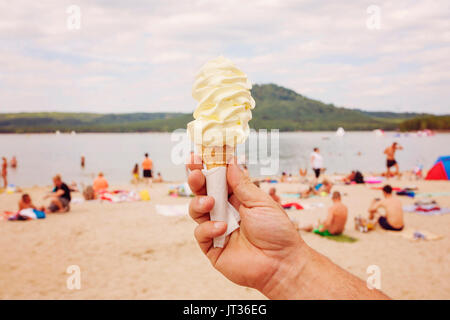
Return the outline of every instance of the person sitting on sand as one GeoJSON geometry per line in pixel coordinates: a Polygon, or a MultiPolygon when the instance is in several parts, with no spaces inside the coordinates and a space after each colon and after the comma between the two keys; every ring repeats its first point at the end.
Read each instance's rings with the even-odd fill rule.
{"type": "Polygon", "coordinates": [[[329,180],[325,179],[324,179],[322,183],[315,186],[315,190],[316,189],[318,194],[320,194],[323,192],[327,193],[325,194],[330,194],[332,189],[333,185],[329,180]]]}
{"type": "Polygon", "coordinates": [[[70,210],[71,192],[69,187],[62,180],[61,175],[56,175],[53,179],[54,187],[53,191],[49,194],[44,197],[44,199],[51,198],[51,202],[48,208],[49,212],[67,212],[70,210]]]}
{"type": "Polygon", "coordinates": [[[282,172],[282,174],[280,180],[281,183],[287,182],[287,176],[286,172],[282,172]]]}
{"type": "Polygon", "coordinates": [[[397,231],[401,231],[404,227],[403,210],[401,201],[396,197],[392,195],[392,187],[389,185],[385,185],[382,190],[385,199],[382,200],[378,199],[374,199],[369,209],[369,220],[377,220],[379,224],[382,228],[386,230],[397,231]],[[384,214],[379,214],[379,208],[383,208],[385,212],[384,214]],[[378,214],[380,216],[376,219],[378,214]]]}
{"type": "Polygon", "coordinates": [[[37,208],[33,203],[29,194],[23,194],[18,204],[19,210],[20,211],[24,209],[33,209],[41,211],[45,213],[45,207],[42,206],[41,208],[37,209],[37,208]]]}
{"type": "Polygon", "coordinates": [[[302,198],[309,198],[310,196],[317,195],[317,191],[315,190],[314,186],[310,185],[307,190],[302,191],[299,193],[299,197],[302,198]]]}
{"type": "Polygon", "coordinates": [[[319,196],[323,192],[330,195],[333,185],[329,180],[325,179],[322,183],[319,183],[315,185],[310,185],[307,190],[300,192],[300,198],[308,198],[315,195],[315,196],[319,196]]]}
{"type": "Polygon", "coordinates": [[[355,183],[358,184],[363,184],[364,182],[364,178],[361,172],[356,170],[353,170],[349,175],[344,178],[343,177],[343,182],[347,184],[355,183]]]}
{"type": "Polygon", "coordinates": [[[271,189],[270,187],[269,194],[274,201],[278,203],[281,203],[280,197],[276,194],[276,188],[272,187],[271,189]]]}
{"type": "Polygon", "coordinates": [[[107,181],[102,172],[100,172],[97,177],[94,181],[93,184],[93,188],[95,193],[98,194],[102,191],[104,191],[108,189],[109,185],[107,181]]]}
{"type": "Polygon", "coordinates": [[[153,182],[158,183],[162,183],[163,181],[163,179],[160,172],[157,173],[157,178],[156,176],[153,180],[153,182]]]}
{"type": "Polygon", "coordinates": [[[30,198],[29,194],[23,194],[18,204],[19,210],[19,211],[23,209],[27,209],[31,208],[32,209],[36,209],[36,206],[32,203],[31,196],[30,198]]]}
{"type": "Polygon", "coordinates": [[[337,235],[341,234],[344,230],[347,219],[348,213],[348,208],[341,201],[341,196],[339,192],[335,191],[332,196],[333,205],[328,209],[328,214],[327,219],[323,222],[319,222],[318,226],[315,228],[311,225],[298,228],[301,230],[312,232],[322,235],[337,235]]]}

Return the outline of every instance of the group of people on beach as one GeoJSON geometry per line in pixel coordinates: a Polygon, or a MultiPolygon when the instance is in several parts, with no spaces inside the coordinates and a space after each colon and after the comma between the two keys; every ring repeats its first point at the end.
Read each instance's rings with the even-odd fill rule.
{"type": "Polygon", "coordinates": [[[30,195],[26,193],[22,194],[18,204],[19,211],[17,215],[12,219],[16,220],[20,220],[21,215],[20,214],[22,210],[33,209],[44,215],[48,213],[61,213],[70,211],[71,193],[73,190],[67,184],[63,182],[60,175],[53,176],[53,184],[54,186],[51,192],[47,193],[44,197],[44,199],[50,199],[50,203],[48,207],[43,206],[37,207],[33,202],[30,195]]]}
{"type": "MultiPolygon", "coordinates": [[[[149,157],[148,153],[146,153],[141,165],[142,167],[142,176],[146,184],[156,183],[163,182],[163,180],[162,176],[160,172],[157,173],[156,177],[153,176],[153,162],[151,158],[149,157]]],[[[133,183],[137,184],[140,180],[139,171],[139,165],[140,164],[136,163],[133,168],[132,173],[132,179],[133,183]]]]}
{"type": "MultiPolygon", "coordinates": [[[[324,179],[321,183],[317,182],[320,176],[324,171],[323,164],[323,158],[320,154],[319,148],[314,148],[310,158],[312,169],[315,177],[312,184],[305,190],[299,193],[299,197],[304,199],[313,196],[331,194],[331,198],[333,202],[332,206],[328,210],[327,218],[323,221],[319,221],[316,225],[307,224],[309,225],[298,226],[299,230],[310,231],[322,235],[338,235],[343,233],[347,219],[348,213],[348,209],[346,205],[342,203],[341,193],[338,191],[331,192],[333,185],[328,179],[324,179]]],[[[392,194],[394,189],[387,183],[382,189],[384,199],[375,198],[368,209],[369,214],[367,218],[361,218],[362,223],[373,226],[378,223],[384,230],[400,231],[404,228],[403,211],[400,200],[392,194]]],[[[387,168],[386,177],[392,177],[399,174],[399,169],[397,161],[395,159],[395,151],[404,149],[395,142],[384,150],[387,157],[386,166],[387,168]],[[391,173],[390,168],[395,167],[397,172],[391,173]]],[[[360,171],[356,170],[342,180],[347,184],[354,183],[364,183],[364,177],[360,171]]],[[[281,204],[281,199],[276,193],[276,188],[269,188],[269,196],[276,202],[281,204]]],[[[283,173],[279,182],[290,182],[285,179],[287,173],[283,173]]],[[[300,178],[305,177],[307,172],[300,172],[300,178]]]]}
{"type": "MultiPolygon", "coordinates": [[[[61,175],[58,174],[53,177],[53,190],[45,196],[44,199],[50,199],[50,203],[47,207],[43,206],[38,207],[33,202],[31,196],[27,193],[22,194],[18,206],[18,214],[9,220],[21,220],[20,213],[23,210],[32,209],[44,215],[47,213],[61,213],[70,211],[71,193],[78,190],[76,184],[69,185],[62,181],[61,175]]],[[[89,200],[97,199],[100,195],[108,190],[109,184],[103,172],[99,172],[93,181],[92,185],[89,185],[82,191],[84,199],[89,200]]],[[[155,182],[164,182],[160,172],[153,178],[153,162],[146,152],[142,165],[144,181],[148,184],[155,182]]],[[[2,157],[2,175],[5,187],[7,186],[7,172],[8,164],[6,158],[2,157]]],[[[139,166],[137,163],[133,170],[133,179],[136,183],[139,182],[139,166]]],[[[14,156],[9,163],[12,168],[17,168],[17,160],[14,156]]],[[[85,169],[86,163],[86,156],[81,156],[81,167],[85,169]]]]}

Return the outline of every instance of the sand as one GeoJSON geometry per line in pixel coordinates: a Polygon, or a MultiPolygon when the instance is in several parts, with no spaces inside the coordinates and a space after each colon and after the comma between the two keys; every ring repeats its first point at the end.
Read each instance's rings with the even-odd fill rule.
{"type": "MultiPolygon", "coordinates": [[[[74,204],[70,213],[49,215],[46,219],[21,222],[0,221],[0,299],[266,299],[258,291],[234,285],[213,268],[199,249],[193,237],[193,231],[196,225],[188,216],[166,217],[155,213],[155,204],[186,204],[190,198],[174,198],[167,194],[170,184],[153,184],[150,190],[151,200],[147,202],[113,203],[96,201],[74,204]],[[66,271],[70,265],[79,265],[81,272],[81,289],[69,290],[66,283],[69,275],[66,271]]],[[[340,243],[305,232],[300,234],[311,247],[326,255],[337,264],[365,281],[368,276],[366,272],[368,265],[378,265],[381,271],[381,289],[394,299],[450,299],[450,240],[448,233],[450,222],[450,214],[430,217],[405,212],[405,223],[409,227],[430,231],[445,236],[439,241],[412,241],[378,229],[364,234],[354,230],[353,217],[359,214],[366,214],[367,208],[374,197],[381,197],[381,192],[362,185],[340,186],[334,188],[344,194],[343,201],[349,208],[349,217],[345,234],[358,238],[356,243],[340,243]]],[[[303,204],[323,203],[324,207],[299,211],[289,211],[290,216],[302,222],[312,222],[325,217],[327,207],[332,201],[328,198],[318,197],[299,201],[303,204]]],[[[450,191],[450,182],[410,181],[393,181],[394,186],[417,185],[421,192],[435,192],[450,191]]],[[[267,191],[271,187],[276,186],[279,195],[285,192],[295,192],[307,187],[298,183],[284,183],[272,184],[262,183],[260,187],[267,191]]],[[[4,194],[0,195],[0,210],[15,210],[20,194],[4,194]]],[[[51,187],[36,187],[23,190],[30,194],[37,205],[47,203],[41,198],[51,187]]],[[[450,207],[450,196],[434,198],[443,206],[450,207]]],[[[414,200],[401,196],[403,204],[412,204],[414,200]]],[[[135,186],[125,185],[117,187],[135,190],[135,186]]],[[[289,202],[295,199],[282,198],[283,202],[289,202]]],[[[81,198],[80,194],[74,193],[73,198],[81,198]]],[[[137,190],[146,188],[142,184],[137,190]]]]}

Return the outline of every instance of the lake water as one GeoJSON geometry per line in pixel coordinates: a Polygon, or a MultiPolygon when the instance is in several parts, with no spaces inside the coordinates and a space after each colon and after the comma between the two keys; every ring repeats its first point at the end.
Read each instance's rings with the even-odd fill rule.
{"type": "MultiPolygon", "coordinates": [[[[97,172],[102,171],[111,183],[125,183],[130,181],[132,169],[135,163],[141,163],[145,152],[149,153],[154,163],[154,171],[161,172],[165,180],[180,181],[185,179],[185,170],[183,165],[173,163],[171,159],[172,150],[178,142],[172,141],[170,133],[148,133],[118,134],[109,133],[105,134],[20,134],[8,134],[0,135],[0,156],[6,156],[9,160],[14,154],[20,163],[17,169],[9,169],[9,182],[20,186],[49,185],[54,174],[61,173],[66,182],[78,182],[89,183],[97,172]],[[83,154],[86,158],[86,166],[83,170],[80,165],[80,158],[83,154]]],[[[450,155],[450,133],[444,133],[429,137],[396,137],[394,133],[388,133],[380,138],[372,132],[347,132],[344,137],[337,137],[334,132],[296,132],[294,133],[280,133],[279,144],[279,158],[278,173],[285,172],[297,174],[299,168],[309,167],[309,156],[314,146],[319,147],[324,158],[324,163],[328,173],[345,173],[355,169],[367,172],[380,172],[385,169],[385,157],[383,153],[384,148],[396,141],[405,148],[397,153],[397,158],[401,170],[409,170],[421,163],[426,170],[431,167],[439,155],[450,155]]],[[[251,175],[261,176],[261,165],[249,165],[251,175]]]]}

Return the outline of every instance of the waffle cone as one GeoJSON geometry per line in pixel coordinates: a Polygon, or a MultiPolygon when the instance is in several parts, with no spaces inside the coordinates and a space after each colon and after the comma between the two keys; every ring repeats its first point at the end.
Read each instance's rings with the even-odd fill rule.
{"type": "Polygon", "coordinates": [[[225,167],[229,161],[235,154],[235,148],[229,146],[223,145],[225,146],[212,146],[208,147],[202,146],[202,159],[205,164],[207,169],[209,170],[216,167],[225,167]]]}

